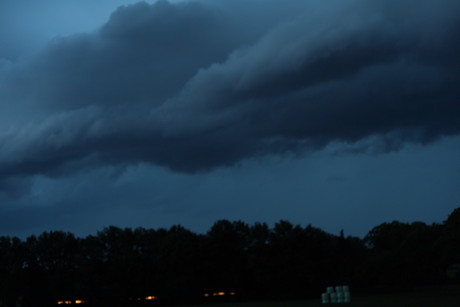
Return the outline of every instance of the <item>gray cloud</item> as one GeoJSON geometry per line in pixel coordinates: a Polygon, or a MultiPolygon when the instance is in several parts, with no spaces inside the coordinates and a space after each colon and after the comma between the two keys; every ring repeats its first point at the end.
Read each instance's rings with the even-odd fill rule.
{"type": "Polygon", "coordinates": [[[296,150],[300,147],[319,148],[334,140],[354,142],[372,135],[381,135],[383,140],[379,146],[383,150],[399,148],[404,141],[429,142],[442,135],[458,133],[459,93],[456,84],[459,78],[457,60],[459,47],[454,37],[459,32],[458,19],[450,13],[457,4],[446,2],[434,11],[444,12],[443,21],[433,17],[423,9],[411,11],[415,16],[407,21],[405,14],[398,16],[402,8],[392,1],[392,8],[381,1],[361,9],[332,10],[327,22],[319,23],[307,15],[276,28],[250,47],[237,50],[223,63],[219,63],[199,72],[178,95],[154,111],[168,136],[186,135],[197,143],[204,142],[202,138],[214,138],[199,148],[220,146],[222,156],[227,155],[227,161],[234,162],[245,157],[271,152],[296,150]]]}
{"type": "MultiPolygon", "coordinates": [[[[58,176],[105,164],[124,164],[148,162],[183,172],[207,171],[217,167],[233,165],[243,160],[269,154],[299,153],[308,150],[317,150],[332,142],[354,143],[366,150],[371,146],[383,151],[398,149],[407,142],[431,142],[443,136],[458,134],[460,109],[458,83],[460,46],[457,38],[460,33],[459,5],[457,1],[430,2],[421,0],[415,8],[411,1],[357,1],[328,8],[319,3],[299,9],[300,2],[293,2],[296,13],[292,18],[284,11],[277,16],[269,9],[263,23],[247,31],[240,30],[251,27],[251,14],[258,19],[263,13],[250,13],[241,6],[216,6],[194,3],[171,4],[162,0],[152,5],[141,3],[120,8],[113,13],[109,21],[94,33],[57,38],[32,59],[9,68],[0,88],[0,98],[24,107],[11,112],[20,115],[26,109],[38,115],[27,124],[12,124],[0,137],[0,183],[12,177],[40,174],[58,176]]],[[[273,7],[282,6],[273,0],[273,7]]]]}
{"type": "Polygon", "coordinates": [[[8,85],[13,96],[24,100],[32,98],[41,107],[49,107],[55,110],[80,108],[90,105],[106,105],[111,106],[125,104],[132,106],[144,103],[155,104],[172,95],[200,68],[225,58],[227,52],[241,42],[229,39],[228,31],[217,18],[199,4],[187,4],[175,5],[160,1],[153,5],[142,2],[131,6],[121,7],[113,13],[109,21],[94,34],[77,34],[72,36],[56,38],[35,58],[11,75],[8,85]],[[27,88],[27,96],[23,97],[24,89],[27,88]]]}

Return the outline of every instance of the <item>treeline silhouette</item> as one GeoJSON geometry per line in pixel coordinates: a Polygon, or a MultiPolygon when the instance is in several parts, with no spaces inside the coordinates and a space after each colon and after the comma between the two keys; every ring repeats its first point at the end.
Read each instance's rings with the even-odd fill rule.
{"type": "Polygon", "coordinates": [[[452,212],[442,224],[408,223],[394,222],[377,225],[363,238],[331,234],[311,226],[302,227],[283,220],[270,227],[264,223],[247,224],[243,222],[217,221],[206,234],[196,234],[180,226],[174,226],[169,229],[120,228],[111,226],[84,238],[77,238],[73,234],[59,231],[45,232],[38,236],[31,236],[24,240],[14,237],[0,236],[0,306],[51,306],[68,301],[74,303],[76,298],[92,306],[131,306],[143,304],[168,304],[229,299],[236,300],[302,298],[312,296],[318,297],[326,286],[347,284],[355,291],[371,291],[376,287],[409,288],[418,285],[437,285],[460,282],[460,207],[452,212]],[[155,299],[144,300],[148,295],[155,299]]]}

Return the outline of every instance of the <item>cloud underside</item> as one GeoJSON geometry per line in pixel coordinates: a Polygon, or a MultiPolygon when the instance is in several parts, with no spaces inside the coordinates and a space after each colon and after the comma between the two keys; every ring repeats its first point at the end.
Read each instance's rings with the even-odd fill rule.
{"type": "MultiPolygon", "coordinates": [[[[172,4],[161,1],[151,5],[144,3],[118,8],[103,26],[95,32],[54,39],[37,55],[27,61],[0,66],[0,96],[4,113],[9,110],[19,118],[23,115],[28,119],[9,124],[0,134],[0,185],[13,178],[37,175],[60,176],[103,165],[145,162],[163,166],[175,171],[193,173],[236,164],[244,160],[271,154],[297,154],[322,148],[332,142],[354,144],[362,150],[395,150],[410,142],[426,143],[460,132],[459,76],[460,66],[460,18],[457,13],[460,6],[457,1],[421,2],[415,7],[408,1],[354,1],[350,4],[327,8],[311,5],[302,10],[296,7],[289,19],[276,16],[264,20],[264,26],[251,27],[252,12],[241,15],[226,14],[225,5],[212,7],[197,3],[172,4]]],[[[244,12],[245,7],[232,10],[244,12]]]]}

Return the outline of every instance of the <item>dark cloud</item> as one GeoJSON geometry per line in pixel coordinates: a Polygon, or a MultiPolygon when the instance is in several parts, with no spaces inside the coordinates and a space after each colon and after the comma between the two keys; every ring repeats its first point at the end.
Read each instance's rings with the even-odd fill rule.
{"type": "Polygon", "coordinates": [[[459,79],[458,52],[460,48],[454,37],[459,33],[459,19],[449,12],[458,4],[445,2],[434,10],[446,13],[442,20],[423,9],[411,10],[415,16],[409,19],[398,10],[409,8],[392,2],[392,6],[379,2],[359,10],[332,11],[326,23],[308,19],[309,15],[276,28],[251,47],[238,50],[232,54],[226,62],[214,65],[196,75],[181,92],[158,110],[158,119],[167,118],[163,125],[166,135],[185,135],[199,143],[212,133],[218,141],[206,142],[221,148],[221,157],[226,155],[227,161],[234,162],[248,156],[280,151],[290,151],[302,148],[319,148],[335,140],[355,142],[373,135],[381,135],[379,146],[382,150],[397,149],[406,141],[429,142],[443,135],[456,134],[459,130],[457,118],[460,111],[458,103],[459,91],[456,84],[459,79]],[[235,145],[239,154],[233,155],[235,145]],[[238,144],[231,144],[236,139],[238,144]]]}
{"type": "Polygon", "coordinates": [[[164,1],[152,5],[142,2],[137,4],[117,9],[103,27],[94,34],[80,34],[54,39],[43,52],[11,76],[9,91],[16,97],[32,99],[42,107],[57,109],[81,108],[90,105],[102,105],[111,106],[125,104],[132,106],[147,103],[151,105],[159,103],[179,90],[189,78],[193,76],[199,68],[224,59],[228,51],[233,49],[241,40],[235,41],[217,18],[199,4],[188,4],[174,5],[164,1]],[[24,91],[27,87],[27,97],[21,97],[24,91]]]}
{"type": "MultiPolygon", "coordinates": [[[[225,7],[193,3],[172,4],[160,1],[152,5],[143,3],[119,8],[97,32],[55,39],[33,59],[16,65],[5,78],[1,96],[40,114],[35,120],[19,128],[13,125],[0,139],[1,155],[0,162],[1,178],[39,174],[58,176],[104,164],[129,164],[144,161],[182,172],[206,171],[263,155],[295,153],[319,149],[332,142],[352,143],[366,151],[369,147],[383,151],[401,148],[407,142],[431,142],[443,136],[458,134],[460,130],[459,115],[460,46],[457,38],[460,33],[459,5],[457,1],[430,2],[421,0],[415,8],[412,1],[354,1],[350,4],[337,3],[337,7],[327,7],[319,2],[300,10],[297,1],[292,19],[284,10],[278,17],[265,18],[264,28],[259,25],[256,30],[240,31],[251,26],[251,13],[242,6],[229,7],[243,15],[225,13],[225,7]]],[[[272,9],[264,11],[274,16],[273,7],[283,6],[273,0],[272,9]]]]}

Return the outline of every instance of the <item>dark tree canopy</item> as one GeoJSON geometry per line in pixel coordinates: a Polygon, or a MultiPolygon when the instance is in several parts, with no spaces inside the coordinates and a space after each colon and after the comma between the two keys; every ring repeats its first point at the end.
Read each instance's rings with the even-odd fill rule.
{"type": "Polygon", "coordinates": [[[378,225],[369,231],[364,239],[343,235],[336,236],[309,225],[304,227],[282,220],[271,227],[264,223],[247,224],[241,221],[218,220],[205,235],[194,233],[179,225],[167,229],[123,228],[111,226],[84,238],[79,238],[70,233],[59,231],[44,232],[38,236],[30,236],[24,240],[14,237],[0,237],[0,306],[54,306],[59,301],[80,299],[93,306],[168,304],[191,302],[255,299],[316,297],[328,285],[348,284],[357,291],[367,291],[373,287],[407,287],[447,283],[459,283],[460,277],[460,208],[453,211],[443,224],[428,225],[422,222],[404,223],[395,221],[378,225]]]}

